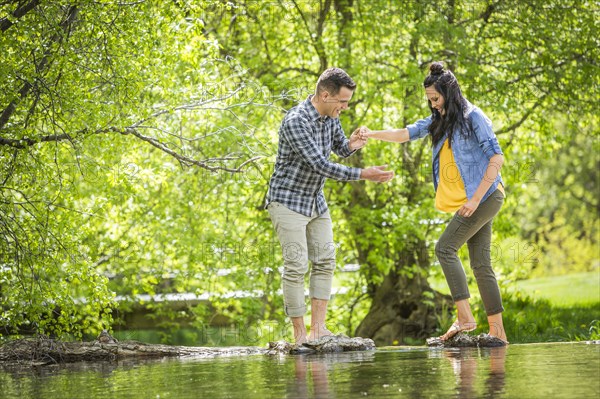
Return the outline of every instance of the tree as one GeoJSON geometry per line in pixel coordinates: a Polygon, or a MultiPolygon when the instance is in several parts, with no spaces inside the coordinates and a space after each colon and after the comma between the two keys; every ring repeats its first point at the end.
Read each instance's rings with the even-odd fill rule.
{"type": "MultiPolygon", "coordinates": [[[[247,144],[232,150],[226,134],[236,129],[233,122],[224,130],[214,121],[223,118],[237,119],[237,109],[252,108],[253,99],[235,63],[214,58],[215,48],[202,34],[202,21],[185,17],[192,7],[173,3],[159,6],[149,2],[114,3],[57,1],[43,4],[38,1],[7,1],[0,6],[2,55],[0,102],[0,138],[1,176],[0,228],[3,239],[0,244],[2,325],[7,332],[22,331],[81,334],[82,330],[93,332],[111,324],[111,302],[114,294],[108,290],[107,279],[98,266],[131,247],[131,242],[94,240],[103,224],[93,219],[113,218],[106,206],[131,198],[139,189],[131,181],[144,172],[143,163],[124,148],[141,151],[148,146],[158,150],[182,167],[196,166],[208,171],[240,172],[256,159],[247,144]],[[219,78],[220,72],[226,72],[226,78],[219,78]]],[[[113,235],[120,236],[129,228],[109,219],[113,235]]],[[[236,131],[235,140],[239,142],[247,132],[236,131]]]]}

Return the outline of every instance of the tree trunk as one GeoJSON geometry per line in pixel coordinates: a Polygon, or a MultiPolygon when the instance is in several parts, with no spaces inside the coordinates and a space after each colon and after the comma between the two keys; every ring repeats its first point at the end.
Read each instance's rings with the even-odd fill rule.
{"type": "Polygon", "coordinates": [[[394,268],[386,275],[382,283],[372,287],[372,303],[369,312],[356,329],[355,335],[373,339],[377,345],[404,344],[411,343],[409,339],[420,340],[431,336],[438,324],[437,316],[450,307],[451,298],[432,290],[427,281],[420,273],[402,273],[402,269],[416,262],[421,263],[427,259],[416,260],[413,252],[405,251],[401,258],[409,261],[404,264],[397,263],[394,268]]]}
{"type": "Polygon", "coordinates": [[[423,277],[415,277],[411,278],[399,275],[396,271],[392,271],[385,278],[382,284],[378,286],[374,294],[371,307],[367,315],[356,329],[356,336],[368,337],[374,340],[377,345],[403,344],[412,343],[407,339],[423,339],[431,336],[438,324],[436,316],[442,313],[445,301],[450,307],[450,298],[433,291],[423,277]],[[424,292],[430,292],[433,296],[433,306],[424,302],[424,292]]]}

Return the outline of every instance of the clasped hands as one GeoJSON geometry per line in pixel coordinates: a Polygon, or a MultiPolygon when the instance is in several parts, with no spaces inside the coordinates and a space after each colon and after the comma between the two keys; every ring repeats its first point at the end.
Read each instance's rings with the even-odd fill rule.
{"type": "Polygon", "coordinates": [[[365,146],[369,137],[371,137],[372,133],[370,129],[365,126],[361,126],[355,130],[352,134],[349,139],[350,143],[350,149],[355,150],[359,149],[365,146]]]}
{"type": "MultiPolygon", "coordinates": [[[[362,169],[360,177],[362,179],[377,182],[389,182],[394,176],[394,172],[386,170],[387,165],[382,165],[380,166],[374,166],[362,169]]],[[[367,142],[370,131],[367,127],[362,126],[356,129],[349,138],[349,146],[351,150],[356,150],[365,146],[367,142]]]]}

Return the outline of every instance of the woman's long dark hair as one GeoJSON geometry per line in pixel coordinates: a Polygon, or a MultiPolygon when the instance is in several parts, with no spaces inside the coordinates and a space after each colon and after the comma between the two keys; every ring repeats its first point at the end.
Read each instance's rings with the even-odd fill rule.
{"type": "Polygon", "coordinates": [[[432,86],[444,97],[444,117],[433,107],[428,99],[429,106],[432,112],[432,121],[429,127],[429,130],[434,146],[447,134],[450,147],[452,140],[452,136],[457,129],[467,136],[469,133],[468,122],[465,117],[465,111],[467,107],[467,101],[462,94],[457,79],[451,71],[444,69],[443,63],[437,62],[433,62],[429,68],[430,71],[423,84],[425,88],[432,86]]]}

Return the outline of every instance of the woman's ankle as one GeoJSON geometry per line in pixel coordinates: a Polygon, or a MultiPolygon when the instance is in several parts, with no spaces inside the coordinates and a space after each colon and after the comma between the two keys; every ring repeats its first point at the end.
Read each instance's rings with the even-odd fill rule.
{"type": "Polygon", "coordinates": [[[509,342],[507,338],[505,329],[503,325],[502,317],[501,313],[493,315],[489,316],[488,315],[489,332],[488,336],[496,337],[507,343],[509,342]]]}

